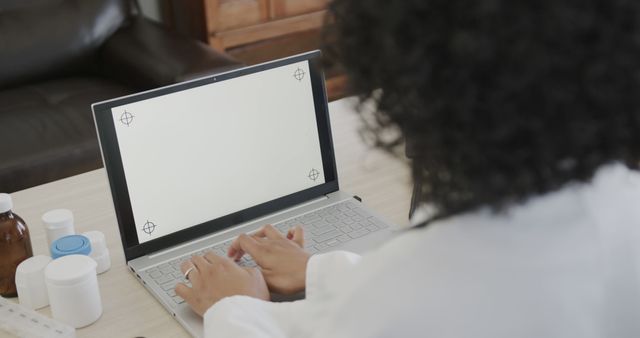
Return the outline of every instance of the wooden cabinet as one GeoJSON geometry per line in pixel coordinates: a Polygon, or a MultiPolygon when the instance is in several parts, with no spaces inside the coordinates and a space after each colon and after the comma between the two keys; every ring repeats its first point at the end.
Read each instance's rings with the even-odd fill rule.
{"type": "Polygon", "coordinates": [[[207,40],[211,46],[220,50],[225,50],[291,34],[320,28],[324,23],[326,12],[327,0],[203,0],[204,18],[207,40]]]}
{"type": "MultiPolygon", "coordinates": [[[[328,0],[167,0],[169,7],[165,13],[166,21],[176,29],[197,38],[247,64],[254,64],[311,50],[321,48],[321,30],[326,21],[328,0]]],[[[329,65],[325,69],[329,98],[334,99],[346,95],[345,90],[346,79],[341,71],[329,65]]]]}
{"type": "Polygon", "coordinates": [[[319,11],[321,11],[325,9],[329,1],[325,0],[272,0],[271,3],[271,12],[274,18],[281,18],[286,17],[319,11]]]}
{"type": "Polygon", "coordinates": [[[243,27],[262,24],[268,20],[268,8],[265,1],[255,0],[215,0],[204,2],[206,13],[207,31],[214,36],[218,32],[223,32],[243,27]]]}

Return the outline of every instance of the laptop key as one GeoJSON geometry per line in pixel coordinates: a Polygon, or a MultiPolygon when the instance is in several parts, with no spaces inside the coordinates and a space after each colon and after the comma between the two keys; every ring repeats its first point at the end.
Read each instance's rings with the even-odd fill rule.
{"type": "Polygon", "coordinates": [[[310,213],[312,214],[308,214],[302,217],[301,221],[308,224],[312,223],[321,219],[322,218],[318,215],[314,213],[310,213]]]}
{"type": "Polygon", "coordinates": [[[175,280],[173,280],[169,282],[162,285],[161,284],[161,288],[165,291],[171,290],[175,288],[176,282],[175,284],[175,280]]]}
{"type": "Polygon", "coordinates": [[[353,230],[350,226],[346,225],[341,227],[338,229],[344,233],[348,233],[353,231],[353,230]]]}
{"type": "Polygon", "coordinates": [[[337,218],[334,216],[330,216],[325,219],[325,220],[330,223],[334,223],[338,222],[338,218],[337,218]]]}
{"type": "Polygon", "coordinates": [[[320,228],[329,224],[328,222],[322,219],[317,221],[316,221],[310,224],[315,228],[320,228]]]}
{"type": "Polygon", "coordinates": [[[150,273],[149,276],[154,279],[159,278],[161,275],[162,277],[162,272],[161,272],[157,270],[155,271],[150,273]]]}
{"type": "Polygon", "coordinates": [[[165,275],[163,276],[162,276],[157,279],[155,279],[155,282],[159,285],[165,284],[166,283],[174,279],[172,275],[165,275]]]}
{"type": "Polygon", "coordinates": [[[371,217],[367,220],[373,223],[380,229],[388,228],[388,225],[378,219],[374,217],[371,217]]]}
{"type": "Polygon", "coordinates": [[[347,242],[351,240],[352,238],[347,234],[346,234],[339,236],[338,239],[340,242],[347,242]]]}
{"type": "Polygon", "coordinates": [[[184,298],[183,300],[180,296],[173,296],[172,299],[175,303],[180,304],[182,304],[184,302],[184,298]]]}
{"type": "Polygon", "coordinates": [[[349,236],[355,239],[363,236],[369,233],[369,230],[363,228],[363,229],[358,230],[351,233],[349,233],[349,236]]]}
{"type": "Polygon", "coordinates": [[[318,251],[322,251],[329,247],[325,244],[321,243],[314,246],[314,248],[318,251]]]}
{"type": "Polygon", "coordinates": [[[313,235],[318,236],[329,232],[336,229],[335,227],[328,225],[328,226],[321,228],[313,230],[311,232],[313,235]]]}
{"type": "Polygon", "coordinates": [[[341,243],[338,239],[333,239],[328,241],[325,243],[329,246],[335,246],[341,243]]]}
{"type": "Polygon", "coordinates": [[[324,234],[320,236],[314,237],[313,240],[317,243],[321,243],[339,236],[343,234],[340,231],[336,230],[331,230],[331,231],[324,234]]]}

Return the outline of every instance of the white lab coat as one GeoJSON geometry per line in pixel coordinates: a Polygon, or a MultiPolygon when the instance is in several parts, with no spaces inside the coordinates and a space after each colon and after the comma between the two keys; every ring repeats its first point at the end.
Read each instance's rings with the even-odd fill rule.
{"type": "Polygon", "coordinates": [[[609,165],[600,169],[590,184],[572,184],[557,192],[533,199],[498,216],[485,209],[436,222],[424,228],[407,230],[377,250],[362,257],[344,251],[312,256],[307,267],[307,299],[288,303],[272,303],[241,296],[227,297],[211,307],[204,316],[206,337],[457,337],[517,338],[563,337],[640,337],[640,281],[638,276],[640,252],[640,173],[630,171],[621,165],[609,165]]]}

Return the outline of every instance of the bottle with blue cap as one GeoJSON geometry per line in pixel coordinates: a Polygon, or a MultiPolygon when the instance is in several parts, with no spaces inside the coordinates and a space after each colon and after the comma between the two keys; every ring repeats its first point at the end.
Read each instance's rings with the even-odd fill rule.
{"type": "Polygon", "coordinates": [[[86,236],[80,235],[69,235],[60,238],[52,242],[50,250],[51,252],[51,257],[54,259],[65,256],[72,255],[82,255],[89,256],[91,252],[91,245],[90,241],[86,236]]]}

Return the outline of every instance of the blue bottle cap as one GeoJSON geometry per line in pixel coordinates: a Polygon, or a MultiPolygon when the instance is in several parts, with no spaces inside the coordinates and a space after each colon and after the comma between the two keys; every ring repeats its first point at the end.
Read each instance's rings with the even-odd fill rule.
{"type": "Polygon", "coordinates": [[[54,241],[51,246],[51,257],[54,259],[64,256],[76,254],[85,255],[89,255],[91,251],[90,241],[87,237],[80,235],[69,235],[60,238],[54,241]]]}

